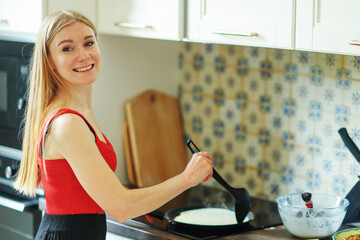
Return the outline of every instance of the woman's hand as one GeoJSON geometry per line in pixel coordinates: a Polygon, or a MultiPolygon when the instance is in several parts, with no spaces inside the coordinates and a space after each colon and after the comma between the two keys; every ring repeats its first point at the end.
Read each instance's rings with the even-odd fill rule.
{"type": "Polygon", "coordinates": [[[213,161],[210,155],[206,152],[201,152],[193,154],[192,158],[188,164],[187,165],[183,173],[186,177],[186,178],[189,182],[190,186],[194,186],[198,185],[201,181],[205,182],[210,178],[212,177],[213,161]]]}

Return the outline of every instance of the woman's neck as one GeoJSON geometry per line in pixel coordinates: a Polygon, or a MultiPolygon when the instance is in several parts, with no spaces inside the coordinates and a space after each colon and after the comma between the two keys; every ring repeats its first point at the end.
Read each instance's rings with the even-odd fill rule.
{"type": "Polygon", "coordinates": [[[86,86],[70,87],[67,89],[63,91],[59,91],[54,99],[53,104],[57,106],[61,106],[63,108],[70,108],[70,109],[83,112],[92,111],[91,97],[92,93],[92,88],[90,84],[86,86]]]}

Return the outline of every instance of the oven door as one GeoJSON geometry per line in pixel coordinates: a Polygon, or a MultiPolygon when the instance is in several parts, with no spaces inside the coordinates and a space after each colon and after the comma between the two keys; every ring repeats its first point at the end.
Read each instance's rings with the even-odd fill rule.
{"type": "Polygon", "coordinates": [[[26,81],[28,74],[28,63],[24,60],[18,57],[0,56],[0,145],[2,145],[14,148],[20,149],[21,144],[18,135],[20,124],[23,118],[25,102],[26,81]]]}
{"type": "Polygon", "coordinates": [[[38,199],[28,198],[18,193],[13,187],[14,177],[20,163],[21,155],[22,154],[20,150],[13,149],[2,146],[0,146],[0,239],[13,239],[19,240],[32,239],[34,238],[40,223],[41,217],[41,212],[38,208],[38,199]]]}
{"type": "Polygon", "coordinates": [[[17,193],[8,186],[0,182],[0,233],[1,239],[6,239],[27,240],[34,239],[40,223],[41,219],[41,212],[38,208],[38,199],[30,199],[22,196],[17,193]]]}

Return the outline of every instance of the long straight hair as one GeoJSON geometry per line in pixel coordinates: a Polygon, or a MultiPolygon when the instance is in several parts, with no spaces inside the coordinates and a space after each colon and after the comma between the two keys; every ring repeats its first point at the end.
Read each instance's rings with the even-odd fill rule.
{"type": "Polygon", "coordinates": [[[41,176],[38,164],[38,143],[40,136],[41,130],[45,121],[45,117],[50,110],[50,104],[59,89],[62,91],[66,90],[66,85],[62,79],[55,72],[51,66],[48,58],[49,50],[49,46],[55,35],[65,26],[78,22],[82,22],[91,28],[97,39],[97,33],[94,25],[84,16],[77,12],[68,10],[64,10],[53,13],[45,18],[38,33],[31,62],[27,96],[28,100],[25,115],[24,133],[22,147],[22,158],[19,171],[13,187],[23,194],[33,197],[36,195],[36,189],[41,181],[41,176]]]}

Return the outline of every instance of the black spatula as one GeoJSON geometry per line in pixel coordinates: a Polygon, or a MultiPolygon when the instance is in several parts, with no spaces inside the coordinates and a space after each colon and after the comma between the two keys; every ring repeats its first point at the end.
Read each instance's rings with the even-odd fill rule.
{"type": "MultiPolygon", "coordinates": [[[[359,203],[360,195],[360,182],[359,180],[347,195],[346,198],[349,200],[350,204],[346,215],[344,219],[344,223],[355,222],[356,222],[360,221],[360,201],[359,203]]],[[[358,162],[360,163],[360,152],[358,148],[350,137],[345,127],[338,130],[338,132],[346,146],[358,162]]]]}
{"type": "MultiPolygon", "coordinates": [[[[252,206],[249,193],[248,192],[245,188],[234,188],[229,185],[218,173],[215,169],[214,167],[213,170],[213,178],[221,185],[232,194],[235,200],[235,211],[236,217],[238,224],[241,224],[249,212],[252,206]]],[[[192,141],[191,139],[188,139],[187,144],[188,147],[192,153],[200,152],[200,151],[197,147],[192,141]]]]}

